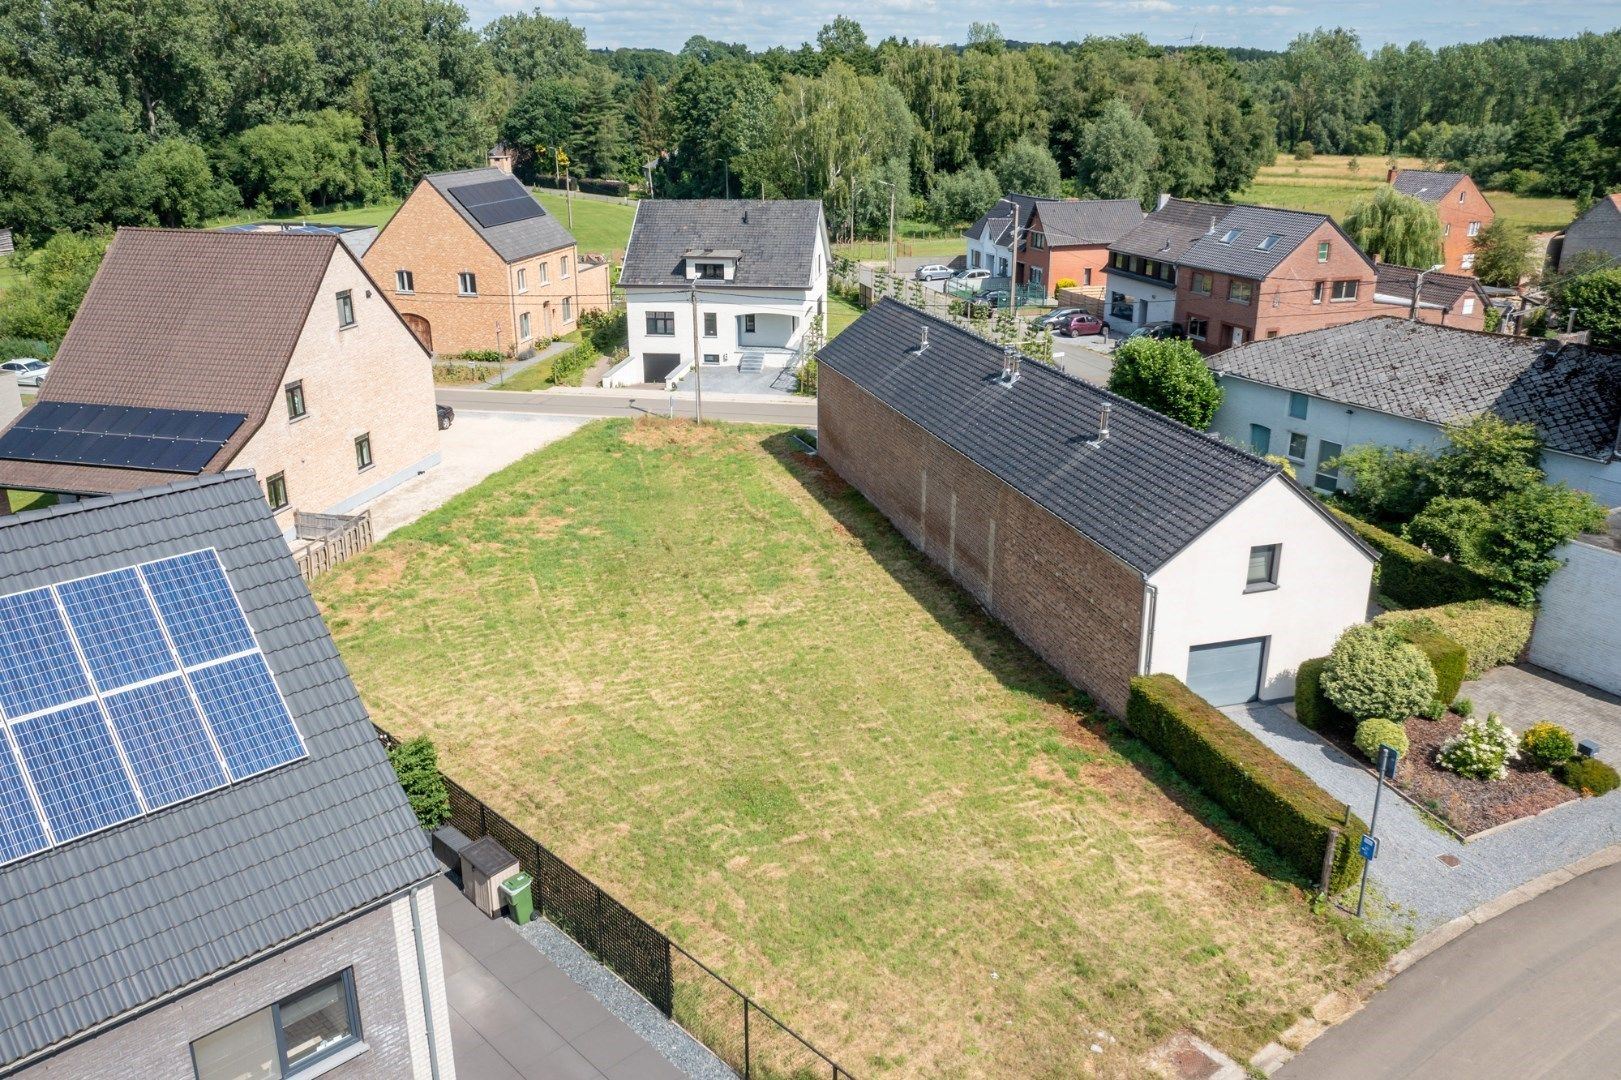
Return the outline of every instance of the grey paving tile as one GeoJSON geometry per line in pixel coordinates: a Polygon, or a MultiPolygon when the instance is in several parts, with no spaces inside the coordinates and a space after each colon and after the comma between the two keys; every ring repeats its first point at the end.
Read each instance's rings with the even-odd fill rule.
{"type": "Polygon", "coordinates": [[[505,1025],[487,1033],[487,1042],[507,1060],[523,1071],[526,1067],[525,1063],[542,1059],[567,1044],[563,1037],[533,1013],[527,1013],[527,1018],[519,1023],[505,1025]]]}
{"type": "Polygon", "coordinates": [[[553,966],[534,973],[511,986],[513,996],[544,1017],[546,1009],[559,1000],[579,992],[581,988],[567,974],[553,966]]]}
{"type": "Polygon", "coordinates": [[[511,987],[548,968],[555,969],[555,965],[523,939],[514,935],[510,947],[483,958],[483,966],[502,983],[511,987]]]}
{"type": "Polygon", "coordinates": [[[471,965],[445,978],[447,999],[453,1008],[469,1016],[503,985],[481,966],[471,965]]]}
{"type": "Polygon", "coordinates": [[[515,1069],[490,1046],[480,1042],[464,1051],[460,1043],[453,1046],[453,1057],[458,1077],[464,1080],[526,1080],[523,1074],[515,1069]]]}
{"type": "Polygon", "coordinates": [[[536,1014],[528,1007],[503,991],[489,996],[471,1010],[460,1010],[467,1022],[493,1044],[501,1033],[510,1028],[520,1030],[537,1023],[536,1014]]]}
{"type": "Polygon", "coordinates": [[[482,961],[522,941],[508,925],[493,920],[451,933],[452,938],[474,957],[482,961]]]}
{"type": "Polygon", "coordinates": [[[575,993],[562,997],[546,1007],[544,1019],[566,1039],[573,1040],[612,1016],[601,1003],[584,989],[578,989],[575,993]]]}
{"type": "Polygon", "coordinates": [[[608,1080],[685,1080],[684,1073],[650,1046],[644,1046],[635,1053],[607,1070],[608,1080]]]}
{"type": "Polygon", "coordinates": [[[569,1040],[569,1044],[595,1066],[601,1069],[607,1069],[626,1059],[640,1050],[647,1048],[647,1043],[620,1020],[610,1017],[582,1034],[569,1040]]]}
{"type": "Polygon", "coordinates": [[[603,1080],[604,1074],[577,1051],[568,1046],[563,1046],[535,1063],[534,1069],[523,1074],[531,1080],[603,1080]]]}
{"type": "Polygon", "coordinates": [[[452,975],[464,970],[475,962],[473,957],[451,937],[441,934],[440,946],[442,965],[442,969],[447,976],[452,975]]]}

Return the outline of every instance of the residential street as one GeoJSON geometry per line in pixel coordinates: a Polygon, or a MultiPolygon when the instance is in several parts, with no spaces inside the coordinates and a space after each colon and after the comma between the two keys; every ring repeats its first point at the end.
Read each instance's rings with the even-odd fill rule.
{"type": "Polygon", "coordinates": [[[1586,874],[1472,930],[1397,977],[1359,1013],[1315,1041],[1274,1076],[1281,1080],[1378,1080],[1419,1077],[1429,1080],[1521,1080],[1528,1078],[1615,1076],[1621,1067],[1621,987],[1614,975],[1621,966],[1621,864],[1586,874]]]}
{"type": "MultiPolygon", "coordinates": [[[[632,390],[617,392],[527,392],[439,388],[436,393],[437,401],[460,410],[597,417],[650,415],[667,416],[672,411],[679,416],[694,416],[694,401],[691,395],[632,390]]],[[[784,396],[780,401],[705,396],[704,418],[734,422],[816,426],[816,400],[784,396]]]]}

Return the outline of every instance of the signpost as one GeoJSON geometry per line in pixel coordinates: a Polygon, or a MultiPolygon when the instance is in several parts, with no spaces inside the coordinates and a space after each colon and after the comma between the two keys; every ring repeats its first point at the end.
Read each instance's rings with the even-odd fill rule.
{"type": "Polygon", "coordinates": [[[1376,831],[1380,797],[1386,779],[1394,777],[1399,754],[1387,744],[1381,744],[1378,748],[1376,788],[1375,799],[1368,832],[1361,837],[1359,851],[1364,860],[1364,865],[1356,911],[1356,917],[1362,917],[1369,869],[1373,860],[1378,855],[1379,847],[1376,831]]]}

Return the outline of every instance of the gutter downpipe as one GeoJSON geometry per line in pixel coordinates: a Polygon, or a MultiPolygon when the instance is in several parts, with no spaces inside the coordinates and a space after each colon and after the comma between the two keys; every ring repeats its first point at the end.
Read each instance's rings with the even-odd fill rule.
{"type": "Polygon", "coordinates": [[[432,1080],[440,1080],[440,1070],[433,1010],[429,987],[419,903],[420,889],[412,889],[409,900],[423,1008],[432,1080]]]}
{"type": "Polygon", "coordinates": [[[1157,586],[1149,582],[1146,573],[1143,577],[1144,597],[1144,616],[1139,662],[1139,675],[1146,675],[1150,673],[1154,640],[1155,624],[1157,613],[1157,586]]]}

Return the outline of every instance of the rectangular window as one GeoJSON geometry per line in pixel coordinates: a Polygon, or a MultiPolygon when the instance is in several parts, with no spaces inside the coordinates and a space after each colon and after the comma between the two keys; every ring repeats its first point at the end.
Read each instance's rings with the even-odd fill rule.
{"type": "Polygon", "coordinates": [[[1329,241],[1323,241],[1318,244],[1317,251],[1317,261],[1320,263],[1326,263],[1329,258],[1331,246],[1329,241]]]}
{"type": "Polygon", "coordinates": [[[1358,295],[1359,282],[1355,280],[1338,280],[1333,283],[1332,301],[1336,302],[1355,301],[1358,295]]]}
{"type": "Polygon", "coordinates": [[[1307,434],[1296,432],[1290,432],[1289,439],[1288,457],[1293,460],[1303,462],[1306,458],[1309,440],[1307,434]]]}
{"type": "Polygon", "coordinates": [[[1196,294],[1207,296],[1211,294],[1213,286],[1213,277],[1210,273],[1192,272],[1190,276],[1190,291],[1196,294]]]}
{"type": "Polygon", "coordinates": [[[1450,237],[1450,223],[1443,223],[1443,240],[1450,237]]]}
{"type": "Polygon", "coordinates": [[[519,340],[529,340],[531,336],[531,320],[529,312],[522,312],[519,316],[518,324],[519,340]]]}
{"type": "Polygon", "coordinates": [[[1473,237],[1478,236],[1481,230],[1481,223],[1478,221],[1470,221],[1468,228],[1468,236],[1473,237]]]}
{"type": "Polygon", "coordinates": [[[1463,300],[1462,311],[1462,315],[1472,315],[1475,308],[1475,299],[1472,297],[1468,297],[1463,300]]]}
{"type": "Polygon", "coordinates": [[[567,280],[571,275],[571,259],[567,254],[560,257],[560,277],[567,280]]]}
{"type": "Polygon", "coordinates": [[[646,315],[646,334],[650,336],[674,336],[674,317],[672,311],[648,311],[646,315]]]}
{"type": "Polygon", "coordinates": [[[1324,288],[1325,283],[1321,281],[1314,282],[1312,293],[1312,304],[1321,304],[1323,300],[1324,288]]]}
{"type": "Polygon", "coordinates": [[[361,1037],[351,968],[199,1039],[190,1044],[197,1080],[268,1080],[310,1067],[359,1042],[361,1037]]]}
{"type": "Polygon", "coordinates": [[[1460,269],[1470,269],[1474,265],[1475,257],[1475,253],[1471,252],[1462,255],[1460,261],[1460,269]]]}
{"type": "Polygon", "coordinates": [[[1250,424],[1250,445],[1253,452],[1260,455],[1267,455],[1270,451],[1271,430],[1267,427],[1257,424],[1250,424]]]}
{"type": "Polygon", "coordinates": [[[1208,320],[1191,316],[1187,321],[1187,332],[1190,339],[1197,341],[1205,341],[1208,329],[1208,320]]]}
{"type": "Polygon", "coordinates": [[[414,276],[412,271],[403,269],[396,271],[396,293],[409,295],[414,293],[414,276]]]}
{"type": "Polygon", "coordinates": [[[1228,300],[1235,303],[1246,304],[1251,303],[1253,292],[1253,283],[1248,281],[1234,279],[1229,281],[1228,300]]]}
{"type": "Polygon", "coordinates": [[[1257,591],[1277,586],[1277,570],[1281,545],[1273,544],[1252,547],[1249,554],[1246,591],[1257,591]]]}
{"type": "Polygon", "coordinates": [[[525,294],[528,290],[526,270],[523,268],[517,268],[515,275],[515,284],[516,292],[525,294]]]}
{"type": "Polygon", "coordinates": [[[306,415],[307,411],[305,399],[301,381],[296,381],[287,385],[284,390],[287,409],[290,420],[296,420],[306,415]]]}
{"type": "Polygon", "coordinates": [[[1317,465],[1314,486],[1329,493],[1337,490],[1338,465],[1329,465],[1330,462],[1339,457],[1342,451],[1341,445],[1320,439],[1317,460],[1317,465]]]}
{"type": "Polygon", "coordinates": [[[1032,234],[1031,240],[1031,244],[1035,249],[1040,250],[1045,249],[1047,245],[1043,232],[1037,231],[1032,234]]]}
{"type": "Polygon", "coordinates": [[[1155,260],[1147,260],[1144,264],[1144,272],[1147,276],[1154,277],[1159,276],[1159,263],[1155,260]]]}
{"type": "Polygon", "coordinates": [[[705,262],[697,264],[697,277],[702,280],[724,280],[724,264],[720,263],[705,262]]]}
{"type": "Polygon", "coordinates": [[[339,329],[351,327],[356,323],[351,291],[345,290],[337,293],[336,299],[339,323],[339,329]]]}
{"type": "Polygon", "coordinates": [[[703,363],[717,365],[720,363],[720,358],[719,354],[709,353],[703,354],[703,363]]]}
{"type": "Polygon", "coordinates": [[[1299,393],[1290,393],[1288,415],[1293,418],[1304,419],[1308,417],[1309,403],[1309,396],[1299,393]]]}
{"type": "Polygon", "coordinates": [[[542,261],[537,265],[538,273],[538,277],[540,284],[544,285],[549,283],[549,263],[542,261]]]}
{"type": "Polygon", "coordinates": [[[753,334],[757,332],[756,315],[747,313],[744,317],[744,328],[746,333],[753,334]]]}
{"type": "Polygon", "coordinates": [[[1084,277],[1083,286],[1091,286],[1093,283],[1093,270],[1087,267],[1084,271],[1084,277]]]}
{"type": "Polygon", "coordinates": [[[354,440],[357,470],[364,471],[372,466],[373,462],[369,432],[358,437],[354,440]]]}
{"type": "Polygon", "coordinates": [[[564,297],[561,302],[562,318],[563,322],[569,322],[573,321],[572,300],[568,297],[564,297]]]}
{"type": "Polygon", "coordinates": [[[718,336],[717,314],[712,312],[705,312],[703,315],[703,336],[711,338],[718,336]]]}
{"type": "Polygon", "coordinates": [[[1282,238],[1282,234],[1272,233],[1263,238],[1257,245],[1257,250],[1264,251],[1270,251],[1282,238]]]}
{"type": "Polygon", "coordinates": [[[458,290],[460,296],[477,296],[476,275],[472,272],[459,272],[458,277],[458,290]]]}
{"type": "Polygon", "coordinates": [[[289,503],[288,492],[284,473],[278,473],[266,478],[266,495],[268,503],[273,510],[279,510],[286,507],[289,503]]]}

